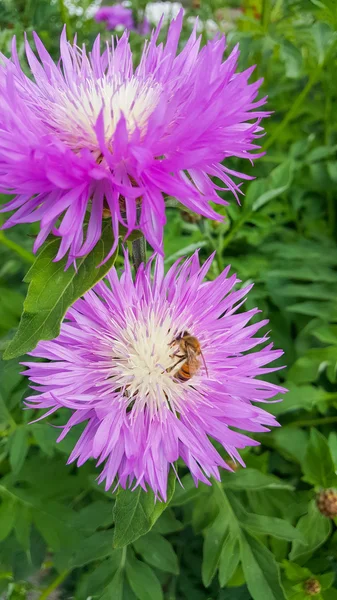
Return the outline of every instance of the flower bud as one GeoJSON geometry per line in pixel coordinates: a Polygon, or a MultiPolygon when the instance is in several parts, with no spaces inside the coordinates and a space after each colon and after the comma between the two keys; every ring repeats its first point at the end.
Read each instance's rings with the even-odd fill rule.
{"type": "Polygon", "coordinates": [[[319,510],[323,515],[329,518],[333,518],[337,516],[337,492],[333,489],[328,489],[320,491],[316,498],[316,503],[319,510]]]}
{"type": "Polygon", "coordinates": [[[304,582],[304,589],[306,593],[310,596],[314,596],[320,594],[321,590],[321,586],[320,582],[316,579],[315,578],[311,578],[304,582]]]}

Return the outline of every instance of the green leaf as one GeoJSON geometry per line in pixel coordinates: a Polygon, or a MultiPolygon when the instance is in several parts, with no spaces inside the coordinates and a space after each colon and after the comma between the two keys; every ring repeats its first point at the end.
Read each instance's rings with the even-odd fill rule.
{"type": "Polygon", "coordinates": [[[163,594],[161,586],[156,576],[150,567],[137,559],[129,550],[126,563],[126,572],[129,584],[134,593],[139,600],[163,600],[163,594]]]}
{"type": "Polygon", "coordinates": [[[224,473],[222,477],[224,488],[240,490],[278,489],[286,489],[291,490],[294,488],[289,483],[272,475],[265,474],[255,469],[246,468],[233,473],[224,473]]]}
{"type": "Polygon", "coordinates": [[[14,473],[18,473],[21,469],[24,463],[28,449],[28,434],[26,428],[21,426],[16,429],[13,433],[10,439],[10,445],[9,458],[12,469],[14,473]]]}
{"type": "Polygon", "coordinates": [[[172,469],[168,479],[167,498],[167,502],[161,502],[155,499],[152,489],[146,492],[138,486],[135,491],[120,489],[118,492],[114,509],[114,517],[115,525],[113,543],[115,548],[120,548],[133,542],[143,535],[150,531],[154,524],[168,505],[174,493],[176,477],[172,469]]]}
{"type": "Polygon", "coordinates": [[[251,513],[247,513],[247,517],[241,522],[244,527],[254,533],[274,536],[279,539],[283,539],[289,541],[293,541],[297,540],[306,543],[302,533],[285,520],[274,517],[259,515],[251,513]]]}
{"type": "Polygon", "coordinates": [[[228,533],[230,515],[229,511],[222,511],[216,519],[211,527],[206,530],[203,548],[202,577],[203,584],[207,588],[211,583],[216,573],[218,567],[223,546],[228,533]]]}
{"type": "Polygon", "coordinates": [[[303,581],[310,578],[312,574],[310,570],[306,568],[304,568],[297,564],[286,560],[281,564],[284,568],[286,576],[290,581],[294,581],[296,582],[303,581]]]}
{"type": "Polygon", "coordinates": [[[221,554],[219,564],[219,583],[221,587],[224,587],[232,577],[234,573],[238,566],[240,559],[240,554],[239,539],[231,534],[229,534],[226,538],[222,546],[221,554]]]}
{"type": "Polygon", "coordinates": [[[29,285],[27,296],[24,303],[24,309],[17,332],[4,353],[4,358],[9,359],[26,353],[33,349],[40,340],[49,340],[58,336],[61,322],[68,308],[79,298],[105,276],[115,262],[117,252],[101,266],[97,267],[107,255],[112,245],[111,230],[111,223],[103,225],[101,238],[91,253],[77,261],[77,272],[72,266],[65,271],[66,258],[58,262],[52,262],[56,255],[59,243],[59,239],[54,239],[46,244],[39,253],[33,265],[26,275],[25,280],[29,285]]]}
{"type": "MultiPolygon", "coordinates": [[[[293,175],[294,165],[293,161],[289,159],[275,168],[264,182],[265,191],[259,195],[252,203],[252,210],[257,211],[271,200],[279,196],[288,189],[292,181],[293,175]]],[[[259,180],[252,182],[251,186],[258,184],[264,180],[259,180]]],[[[249,200],[249,191],[247,194],[247,204],[249,200]]]]}
{"type": "Polygon", "coordinates": [[[278,451],[288,459],[298,463],[302,463],[307,448],[309,437],[308,433],[302,429],[294,427],[283,427],[272,432],[272,436],[275,441],[275,445],[278,451]]]}
{"type": "Polygon", "coordinates": [[[5,540],[12,530],[14,526],[17,512],[17,508],[16,503],[12,499],[7,497],[3,497],[0,507],[0,541],[5,540]]]}
{"type": "Polygon", "coordinates": [[[199,533],[214,522],[219,512],[219,503],[217,499],[214,494],[208,495],[207,500],[203,494],[194,502],[192,517],[192,525],[195,532],[199,533]]]}
{"type": "Polygon", "coordinates": [[[124,570],[118,570],[113,577],[112,581],[105,587],[103,594],[99,596],[99,600],[123,600],[124,594],[124,570]]]}
{"type": "Polygon", "coordinates": [[[32,521],[32,509],[22,504],[17,512],[15,523],[15,531],[16,537],[20,545],[27,551],[30,545],[30,536],[32,521]]]}
{"type": "Polygon", "coordinates": [[[241,525],[247,530],[253,533],[273,536],[279,539],[290,541],[298,540],[305,544],[305,539],[301,532],[300,532],[287,521],[276,517],[266,516],[247,512],[240,501],[232,493],[228,493],[227,496],[236,515],[241,525]]]}
{"type": "Polygon", "coordinates": [[[309,443],[307,449],[302,465],[305,480],[315,485],[327,488],[337,484],[337,476],[336,476],[334,463],[332,459],[328,442],[326,438],[316,429],[312,428],[311,430],[309,443]]]}
{"type": "Polygon", "coordinates": [[[195,485],[193,478],[189,474],[182,477],[181,481],[181,485],[177,486],[171,502],[172,506],[182,506],[200,496],[200,495],[204,489],[208,491],[208,486],[199,483],[198,489],[195,485]]]}
{"type": "Polygon", "coordinates": [[[164,535],[169,533],[176,532],[181,530],[185,527],[182,522],[176,519],[173,511],[168,507],[162,514],[159,518],[154,525],[152,530],[157,533],[164,534],[164,535]]]}
{"type": "Polygon", "coordinates": [[[247,586],[253,600],[284,600],[284,595],[280,581],[280,574],[278,566],[271,552],[260,542],[248,534],[244,534],[241,539],[241,554],[242,566],[246,581],[247,586]]]}
{"type": "Polygon", "coordinates": [[[111,525],[113,521],[113,506],[112,502],[95,501],[83,508],[74,518],[71,523],[72,527],[86,533],[93,534],[98,527],[107,527],[111,525]]]}
{"type": "Polygon", "coordinates": [[[324,543],[330,534],[332,526],[330,520],[320,514],[314,502],[309,505],[309,513],[301,517],[298,522],[296,527],[301,534],[303,535],[306,542],[306,546],[298,540],[293,542],[291,551],[288,558],[292,561],[298,561],[300,558],[302,563],[313,554],[312,553],[324,543]]]}
{"type": "Polygon", "coordinates": [[[308,411],[310,411],[316,404],[325,399],[326,393],[324,389],[310,385],[297,385],[291,382],[286,382],[285,386],[288,390],[281,403],[276,403],[270,406],[270,412],[276,416],[291,411],[302,409],[308,411]]]}
{"type": "Polygon", "coordinates": [[[74,555],[71,560],[72,567],[81,567],[93,561],[102,559],[108,556],[113,557],[119,560],[121,556],[122,550],[113,548],[112,542],[113,536],[111,530],[95,532],[93,535],[85,539],[85,542],[82,547],[78,547],[74,555]]]}
{"type": "Polygon", "coordinates": [[[134,542],[134,547],[137,553],[140,554],[144,561],[156,568],[175,574],[179,574],[179,566],[177,557],[172,546],[165,538],[158,534],[151,532],[134,542]]]}
{"type": "Polygon", "coordinates": [[[337,600],[337,589],[334,588],[330,588],[322,593],[322,596],[323,600],[337,600]]]}

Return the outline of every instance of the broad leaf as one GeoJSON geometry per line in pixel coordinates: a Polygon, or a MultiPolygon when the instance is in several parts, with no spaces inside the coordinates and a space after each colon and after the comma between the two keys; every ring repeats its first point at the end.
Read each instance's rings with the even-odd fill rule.
{"type": "Polygon", "coordinates": [[[17,332],[4,353],[4,358],[9,359],[26,353],[33,349],[40,340],[49,340],[58,336],[61,322],[68,308],[87,291],[103,278],[115,262],[117,252],[107,261],[103,265],[98,266],[108,254],[112,244],[111,233],[111,224],[104,224],[101,238],[91,253],[77,261],[77,270],[72,266],[65,271],[66,259],[53,263],[59,243],[59,239],[54,239],[46,244],[39,253],[33,265],[26,275],[25,280],[29,285],[27,296],[24,303],[24,309],[17,332]]]}
{"type": "Polygon", "coordinates": [[[129,544],[148,532],[168,505],[174,493],[176,476],[172,470],[168,479],[167,502],[161,502],[155,499],[152,489],[145,492],[139,485],[135,491],[120,489],[118,492],[114,509],[114,515],[115,525],[113,543],[115,548],[119,548],[129,544]]]}
{"type": "Polygon", "coordinates": [[[179,569],[178,560],[171,544],[163,537],[159,534],[151,532],[141,537],[134,543],[134,547],[137,553],[142,557],[145,562],[154,567],[167,572],[175,574],[179,574],[179,569]]]}

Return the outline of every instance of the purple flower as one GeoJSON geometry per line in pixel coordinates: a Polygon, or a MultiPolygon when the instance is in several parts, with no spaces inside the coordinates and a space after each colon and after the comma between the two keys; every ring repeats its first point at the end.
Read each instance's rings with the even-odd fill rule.
{"type": "Polygon", "coordinates": [[[150,31],[149,22],[145,19],[137,25],[134,20],[132,9],[124,7],[122,4],[118,4],[111,6],[106,6],[102,7],[96,12],[94,17],[97,22],[106,21],[106,25],[107,29],[115,30],[117,26],[121,25],[130,30],[133,30],[142,35],[147,35],[150,31]]]}
{"type": "Polygon", "coordinates": [[[123,487],[150,486],[157,497],[165,500],[169,469],[180,456],[189,468],[196,484],[200,481],[208,483],[211,476],[220,479],[219,467],[231,470],[210,440],[214,440],[222,446],[231,459],[244,464],[237,449],[259,444],[246,436],[230,428],[262,433],[277,424],[275,417],[254,404],[269,401],[275,394],[287,390],[257,378],[277,369],[264,367],[282,355],[282,351],[272,349],[272,344],[250,352],[268,339],[266,335],[253,337],[267,321],[246,325],[258,311],[237,312],[251,286],[232,291],[238,280],[235,275],[228,276],[229,266],[216,280],[202,282],[213,261],[211,256],[201,268],[196,253],[191,259],[174,264],[164,277],[163,258],[157,257],[154,262],[154,274],[151,278],[151,262],[139,268],[134,282],[127,256],[123,273],[119,279],[115,269],[111,270],[105,282],[100,282],[69,310],[59,336],[54,341],[41,341],[31,355],[51,361],[22,363],[29,369],[24,372],[34,384],[32,388],[41,393],[29,397],[26,402],[30,408],[47,409],[46,416],[65,406],[74,412],[60,434],[59,441],[78,423],[88,422],[67,462],[77,461],[79,466],[91,458],[98,459],[97,465],[104,463],[98,482],[105,480],[106,490],[115,482],[123,487]],[[187,335],[193,336],[193,342],[183,347],[187,335]]]}
{"type": "Polygon", "coordinates": [[[62,238],[56,261],[69,253],[68,264],[92,250],[101,235],[103,217],[109,215],[117,245],[118,227],[121,223],[130,232],[139,228],[155,250],[162,254],[162,239],[165,220],[165,195],[173,196],[189,209],[211,219],[220,219],[210,203],[229,204],[216,193],[221,187],[238,197],[241,183],[234,183],[233,178],[252,179],[230,169],[221,162],[231,156],[250,159],[261,156],[254,141],[261,133],[260,121],[267,113],[260,110],[266,99],[255,100],[262,80],[247,84],[254,67],[236,74],[239,51],[237,46],[223,63],[225,37],[216,37],[200,50],[200,39],[194,30],[182,51],[176,56],[183,17],[182,11],[169,27],[166,45],[157,45],[160,25],[145,45],[139,66],[135,70],[126,32],[116,43],[114,48],[107,46],[101,55],[98,37],[90,53],[66,41],[65,31],[61,37],[61,61],[55,65],[38,37],[34,35],[39,61],[26,41],[26,54],[35,82],[27,77],[20,67],[14,39],[11,60],[3,56],[0,68],[0,192],[17,195],[3,211],[15,211],[4,226],[10,227],[18,223],[39,221],[41,225],[34,247],[35,252],[50,233],[62,238]],[[83,228],[84,220],[89,213],[88,225],[83,228]]]}

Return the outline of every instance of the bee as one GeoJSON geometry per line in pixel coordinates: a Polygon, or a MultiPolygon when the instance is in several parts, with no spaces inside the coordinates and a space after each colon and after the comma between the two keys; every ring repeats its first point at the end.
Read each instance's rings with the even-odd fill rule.
{"type": "Polygon", "coordinates": [[[201,350],[201,346],[199,341],[196,337],[191,335],[186,331],[185,331],[173,340],[170,345],[172,347],[178,344],[178,348],[171,357],[177,356],[178,360],[175,365],[171,367],[170,372],[180,364],[181,366],[175,374],[176,378],[183,382],[188,380],[197,373],[201,365],[201,358],[205,367],[207,375],[208,375],[207,367],[201,350]]]}

